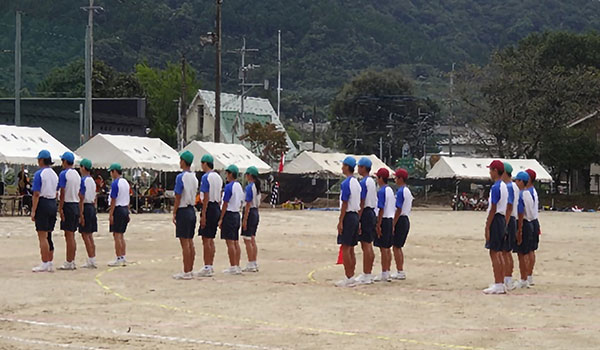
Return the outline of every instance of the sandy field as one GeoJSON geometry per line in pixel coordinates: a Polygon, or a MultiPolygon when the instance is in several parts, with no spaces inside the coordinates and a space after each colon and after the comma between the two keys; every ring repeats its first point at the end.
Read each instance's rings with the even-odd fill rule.
{"type": "MultiPolygon", "coordinates": [[[[37,274],[31,272],[39,257],[33,223],[27,218],[0,218],[0,349],[381,349],[600,349],[600,214],[564,213],[542,213],[540,218],[543,232],[535,276],[536,287],[500,296],[485,296],[480,291],[492,282],[491,266],[483,242],[485,213],[417,210],[412,213],[410,233],[405,251],[407,280],[345,289],[335,288],[332,283],[343,277],[342,267],[333,265],[337,257],[336,232],[337,212],[262,210],[258,237],[260,273],[228,277],[219,272],[228,266],[224,241],[217,240],[216,277],[202,280],[176,281],[170,277],[181,269],[180,249],[169,215],[153,214],[134,215],[127,234],[129,267],[108,269],[105,264],[113,258],[112,238],[108,233],[107,215],[101,215],[100,233],[96,235],[99,269],[37,274]]],[[[64,260],[64,239],[56,232],[55,266],[64,260]]],[[[83,263],[86,254],[79,236],[77,264],[83,263]]],[[[198,269],[202,266],[201,241],[196,239],[198,269]]],[[[358,271],[362,269],[362,256],[357,248],[358,271]]],[[[380,272],[378,256],[375,271],[380,272]]]]}

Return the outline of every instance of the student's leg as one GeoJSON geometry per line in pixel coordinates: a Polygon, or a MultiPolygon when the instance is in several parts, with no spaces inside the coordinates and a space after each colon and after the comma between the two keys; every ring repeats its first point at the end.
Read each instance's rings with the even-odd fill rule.
{"type": "Polygon", "coordinates": [[[354,276],[355,265],[354,248],[353,246],[343,245],[342,246],[343,258],[343,262],[346,278],[350,278],[354,276]]]}
{"type": "Polygon", "coordinates": [[[235,256],[235,265],[233,266],[238,266],[240,265],[241,255],[241,249],[239,244],[239,240],[234,240],[235,256]]]}
{"type": "Polygon", "coordinates": [[[491,250],[490,251],[490,256],[492,263],[494,278],[496,284],[500,284],[503,283],[503,269],[502,256],[502,252],[491,250]]]}
{"type": "Polygon", "coordinates": [[[85,245],[88,257],[90,258],[94,258],[95,256],[95,245],[92,233],[82,233],[81,235],[85,245]]]}
{"type": "Polygon", "coordinates": [[[214,262],[215,251],[216,251],[213,238],[210,238],[202,237],[203,249],[203,257],[205,266],[212,266],[214,262]]]}
{"type": "Polygon", "coordinates": [[[50,248],[48,236],[48,232],[44,231],[37,231],[39,243],[41,260],[43,262],[47,262],[52,261],[50,253],[50,248]]]}
{"type": "Polygon", "coordinates": [[[228,254],[230,265],[231,266],[235,266],[236,252],[235,245],[233,240],[226,240],[226,243],[228,254]]]}
{"type": "Polygon", "coordinates": [[[534,250],[533,249],[530,253],[529,260],[530,261],[529,266],[529,276],[532,276],[533,274],[534,269],[536,261],[536,255],[534,250]]]}
{"type": "Polygon", "coordinates": [[[391,269],[392,253],[390,248],[382,248],[382,271],[385,272],[389,272],[391,269]]]}
{"type": "Polygon", "coordinates": [[[252,259],[252,257],[254,253],[254,248],[252,244],[253,242],[251,238],[252,237],[248,237],[244,236],[243,238],[245,246],[248,259],[248,262],[254,261],[256,261],[252,259]]]}
{"type": "Polygon", "coordinates": [[[52,238],[52,232],[48,232],[47,235],[47,240],[49,248],[47,256],[48,260],[49,259],[48,261],[52,262],[53,261],[54,253],[54,246],[52,238]]]}
{"type": "Polygon", "coordinates": [[[404,256],[403,253],[402,248],[399,248],[395,246],[393,248],[394,259],[396,264],[397,271],[403,271],[404,256]]]}
{"type": "Polygon", "coordinates": [[[183,272],[186,273],[191,272],[193,268],[193,257],[192,255],[193,243],[191,239],[181,238],[180,239],[180,243],[182,248],[183,264],[183,272]]]}
{"type": "Polygon", "coordinates": [[[528,254],[526,254],[518,253],[519,264],[520,278],[523,281],[527,280],[527,278],[529,270],[528,262],[529,258],[528,254]]]}
{"type": "Polygon", "coordinates": [[[123,258],[126,254],[126,243],[123,232],[119,236],[121,242],[120,247],[121,245],[121,256],[123,256],[123,258]]]}
{"type": "Polygon", "coordinates": [[[193,238],[189,239],[188,240],[189,249],[190,259],[190,270],[188,271],[193,271],[195,260],[195,256],[196,254],[194,242],[193,238]]]}
{"type": "Polygon", "coordinates": [[[120,246],[121,242],[118,236],[120,234],[116,233],[113,233],[114,242],[115,254],[117,257],[120,256],[120,250],[121,252],[120,246]]]}
{"type": "Polygon", "coordinates": [[[252,261],[257,262],[258,249],[257,246],[256,241],[256,237],[254,236],[252,236],[251,239],[253,250],[252,261]]]}
{"type": "Polygon", "coordinates": [[[504,251],[503,254],[504,272],[504,276],[507,277],[512,277],[512,275],[514,268],[514,262],[512,254],[510,251],[504,251]]]}
{"type": "Polygon", "coordinates": [[[375,256],[373,248],[372,243],[366,242],[362,242],[361,240],[361,248],[363,252],[363,273],[366,274],[371,274],[372,272],[373,265],[375,256]]]}
{"type": "Polygon", "coordinates": [[[73,231],[64,231],[64,235],[66,244],[66,261],[69,262],[73,262],[75,258],[76,250],[76,246],[75,235],[73,231]]]}

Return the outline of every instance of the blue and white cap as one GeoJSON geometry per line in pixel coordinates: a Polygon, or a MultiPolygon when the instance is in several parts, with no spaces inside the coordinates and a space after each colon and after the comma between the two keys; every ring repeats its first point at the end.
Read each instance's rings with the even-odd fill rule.
{"type": "Polygon", "coordinates": [[[45,150],[41,150],[38,154],[37,159],[46,159],[50,158],[51,160],[51,155],[49,151],[44,149],[45,150]]]}
{"type": "Polygon", "coordinates": [[[358,166],[362,166],[367,168],[371,168],[372,166],[372,162],[369,158],[365,157],[362,157],[358,162],[358,166]]]}
{"type": "Polygon", "coordinates": [[[65,160],[70,163],[74,163],[75,158],[73,153],[68,151],[66,152],[64,152],[60,157],[61,160],[65,160]]]}
{"type": "Polygon", "coordinates": [[[530,178],[528,173],[524,171],[521,171],[516,175],[515,180],[520,180],[526,183],[528,182],[530,178]]]}
{"type": "Polygon", "coordinates": [[[356,166],[356,160],[355,158],[351,156],[347,156],[343,161],[343,164],[353,168],[356,166]]]}

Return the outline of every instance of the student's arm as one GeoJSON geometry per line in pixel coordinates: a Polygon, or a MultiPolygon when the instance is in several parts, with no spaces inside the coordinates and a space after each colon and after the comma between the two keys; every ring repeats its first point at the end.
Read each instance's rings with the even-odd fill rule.
{"type": "Polygon", "coordinates": [[[507,206],[505,216],[506,222],[506,226],[508,226],[510,221],[511,216],[514,204],[515,198],[514,190],[512,184],[508,185],[507,186],[508,198],[507,202],[507,206]]]}
{"type": "Polygon", "coordinates": [[[226,212],[228,208],[229,201],[230,201],[232,197],[233,185],[229,184],[229,185],[225,187],[224,191],[222,208],[221,209],[221,215],[219,221],[219,228],[222,229],[223,219],[226,212]]]}
{"type": "MultiPolygon", "coordinates": [[[[366,197],[368,189],[367,188],[366,180],[364,181],[362,181],[359,183],[361,188],[361,197],[359,215],[359,220],[362,216],[362,214],[364,210],[365,202],[366,197]]],[[[359,221],[359,226],[360,224],[360,219],[359,221]]]]}
{"type": "Polygon", "coordinates": [[[490,230],[491,224],[495,215],[497,204],[493,203],[490,208],[486,222],[485,231],[485,237],[486,241],[489,241],[490,237],[490,230]]]}
{"type": "Polygon", "coordinates": [[[83,226],[85,226],[85,219],[83,214],[84,212],[84,199],[85,197],[80,191],[79,196],[79,204],[80,220],[80,224],[83,226]]]}
{"type": "Polygon", "coordinates": [[[172,220],[175,225],[176,223],[176,215],[180,204],[184,186],[183,183],[183,178],[182,180],[183,172],[176,177],[176,178],[174,190],[175,196],[173,211],[173,215],[172,220]]]}
{"type": "Polygon", "coordinates": [[[246,231],[248,218],[251,206],[251,202],[246,202],[246,204],[244,210],[244,217],[242,225],[242,229],[246,231]]]}
{"type": "Polygon", "coordinates": [[[520,245],[522,242],[522,232],[523,226],[524,214],[523,213],[519,213],[518,216],[518,229],[516,237],[517,244],[520,245]]]}
{"type": "Polygon", "coordinates": [[[176,194],[175,196],[173,212],[173,216],[172,220],[175,225],[176,223],[176,214],[180,204],[181,200],[181,194],[176,194]]]}
{"type": "Polygon", "coordinates": [[[114,179],[111,185],[111,191],[110,193],[111,201],[109,213],[109,221],[110,225],[114,225],[114,215],[113,217],[115,206],[116,208],[116,201],[118,194],[119,189],[118,186],[118,180],[114,179]]]}
{"type": "Polygon", "coordinates": [[[510,225],[509,224],[513,208],[513,204],[507,204],[507,207],[505,216],[506,226],[510,225]]]}
{"type": "Polygon", "coordinates": [[[395,228],[396,225],[402,213],[402,208],[400,207],[401,208],[396,208],[395,214],[394,216],[393,227],[395,228]]]}
{"type": "Polygon", "coordinates": [[[338,230],[338,235],[341,235],[343,230],[343,223],[346,213],[348,206],[348,201],[343,201],[341,206],[339,220],[337,228],[338,230]]]}
{"type": "Polygon", "coordinates": [[[201,180],[201,184],[200,191],[203,195],[202,196],[202,203],[201,220],[200,224],[201,228],[205,228],[206,226],[206,218],[207,208],[209,201],[209,192],[210,186],[208,182],[208,178],[203,176],[201,180]]]}
{"type": "Polygon", "coordinates": [[[32,200],[31,221],[35,221],[35,217],[37,208],[38,206],[41,188],[42,183],[40,171],[37,171],[34,176],[33,184],[32,189],[33,193],[32,200]]]}
{"type": "Polygon", "coordinates": [[[34,221],[35,221],[36,212],[39,201],[40,193],[39,191],[35,191],[34,193],[33,191],[32,201],[31,220],[34,221]]]}
{"type": "Polygon", "coordinates": [[[65,194],[66,179],[66,175],[65,171],[62,171],[59,175],[59,181],[58,186],[60,190],[59,199],[59,204],[58,211],[60,215],[61,221],[64,221],[64,215],[63,210],[65,194]]]}
{"type": "Polygon", "coordinates": [[[114,219],[113,215],[116,204],[116,200],[113,198],[111,201],[111,203],[109,213],[109,221],[110,225],[113,225],[114,223],[114,219]]]}
{"type": "Polygon", "coordinates": [[[394,217],[393,226],[395,231],[395,229],[398,220],[402,213],[402,209],[404,202],[404,191],[402,188],[397,192],[396,199],[396,209],[394,217]]]}
{"type": "Polygon", "coordinates": [[[219,229],[222,229],[223,219],[228,207],[228,202],[226,202],[224,201],[221,209],[221,213],[219,221],[219,229]]]}

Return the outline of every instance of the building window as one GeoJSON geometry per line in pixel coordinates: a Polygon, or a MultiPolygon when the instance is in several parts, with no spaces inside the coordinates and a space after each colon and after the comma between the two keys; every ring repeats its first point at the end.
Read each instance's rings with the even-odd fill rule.
{"type": "Polygon", "coordinates": [[[199,135],[203,135],[204,114],[204,107],[203,105],[199,105],[198,108],[198,130],[197,134],[199,135]]]}

